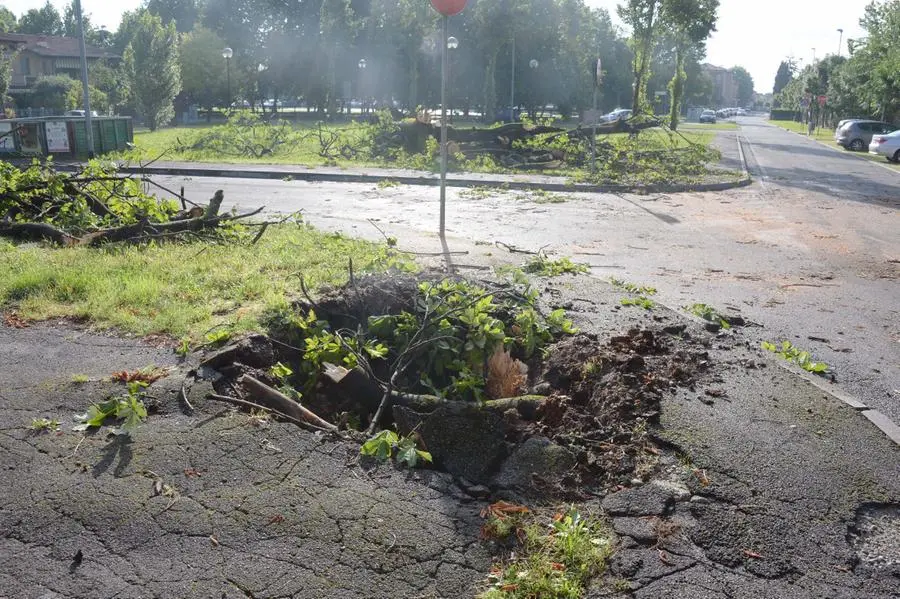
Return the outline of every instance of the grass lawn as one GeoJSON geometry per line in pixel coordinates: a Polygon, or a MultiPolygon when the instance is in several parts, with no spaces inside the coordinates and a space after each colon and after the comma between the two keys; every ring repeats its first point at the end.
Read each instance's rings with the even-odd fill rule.
{"type": "MultiPolygon", "coordinates": [[[[835,149],[842,151],[846,151],[834,141],[834,130],[827,128],[817,128],[813,137],[815,140],[835,149]]],[[[804,123],[800,123],[792,121],[770,121],[772,124],[803,135],[807,135],[807,127],[804,123]]],[[[853,152],[852,154],[890,167],[894,170],[900,172],[900,164],[889,163],[883,156],[872,155],[866,152],[853,152]]]]}
{"type": "Polygon", "coordinates": [[[732,121],[718,121],[714,124],[704,124],[692,122],[684,122],[679,124],[678,127],[679,131],[733,131],[740,130],[740,125],[732,121]]]}
{"type": "Polygon", "coordinates": [[[257,330],[266,311],[286,306],[290,299],[300,294],[300,275],[311,290],[325,284],[343,284],[348,276],[348,260],[352,255],[355,271],[383,269],[391,264],[408,265],[396,262],[384,246],[317,231],[309,226],[293,224],[271,227],[258,243],[171,243],[139,247],[79,248],[56,248],[31,244],[19,246],[0,240],[0,310],[15,310],[21,318],[34,319],[61,317],[83,318],[102,328],[111,327],[139,335],[162,333],[202,341],[204,332],[218,325],[226,325],[236,331],[257,330]]]}
{"type": "MultiPolygon", "coordinates": [[[[320,146],[317,123],[301,123],[295,125],[287,143],[283,144],[275,153],[259,158],[226,155],[208,150],[194,150],[185,148],[194,144],[202,134],[223,130],[223,125],[207,125],[161,129],[154,132],[136,133],[135,138],[136,151],[119,156],[134,161],[154,159],[165,153],[164,159],[179,161],[260,164],[289,164],[313,167],[330,163],[319,154],[320,146]]],[[[712,140],[716,128],[684,125],[684,131],[679,131],[683,136],[675,135],[671,138],[661,129],[648,130],[641,135],[646,150],[660,149],[664,147],[685,147],[690,142],[707,146],[712,140]]],[[[329,164],[344,167],[359,166],[406,166],[360,156],[351,160],[341,158],[329,164]]],[[[324,131],[334,131],[351,139],[361,136],[364,130],[358,125],[325,125],[324,131]]],[[[605,137],[607,141],[619,145],[627,139],[627,134],[614,134],[605,137]]],[[[475,168],[472,164],[465,164],[466,169],[475,168]]]]}

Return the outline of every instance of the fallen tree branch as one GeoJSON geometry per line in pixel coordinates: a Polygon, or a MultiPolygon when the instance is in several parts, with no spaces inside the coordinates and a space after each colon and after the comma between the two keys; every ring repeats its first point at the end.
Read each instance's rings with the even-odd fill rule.
{"type": "Polygon", "coordinates": [[[314,432],[324,432],[333,434],[343,439],[350,439],[350,437],[343,435],[340,431],[329,429],[325,429],[308,422],[297,419],[276,409],[253,402],[219,394],[208,394],[207,398],[220,401],[247,408],[272,412],[277,416],[294,424],[301,427],[314,432]]]}
{"type": "Polygon", "coordinates": [[[298,420],[304,421],[326,430],[337,431],[337,427],[323,419],[303,406],[282,393],[249,375],[243,375],[236,381],[246,388],[249,393],[263,403],[298,420]]]}
{"type": "Polygon", "coordinates": [[[43,223],[8,223],[0,221],[0,236],[21,240],[34,241],[48,240],[63,246],[74,246],[80,244],[80,239],[69,234],[49,224],[43,223]]]}

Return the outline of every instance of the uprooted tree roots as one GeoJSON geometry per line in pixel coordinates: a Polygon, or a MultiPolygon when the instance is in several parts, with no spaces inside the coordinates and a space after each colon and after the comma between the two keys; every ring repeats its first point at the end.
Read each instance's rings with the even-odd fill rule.
{"type": "Polygon", "coordinates": [[[665,334],[639,329],[605,341],[577,332],[561,311],[539,312],[536,293],[527,287],[442,278],[373,275],[272,316],[269,336],[252,336],[210,355],[203,365],[220,372],[217,398],[247,406],[265,406],[301,425],[332,432],[396,427],[402,438],[415,437],[419,449],[430,451],[437,466],[470,482],[531,493],[578,496],[653,474],[657,451],[647,437],[647,427],[658,415],[661,396],[679,385],[693,385],[694,377],[705,369],[708,358],[703,351],[675,350],[665,334]]]}
{"type": "MultiPolygon", "coordinates": [[[[96,246],[108,243],[132,243],[190,238],[219,238],[232,232],[236,223],[260,213],[263,208],[243,214],[219,214],[225,195],[218,190],[206,206],[190,203],[181,195],[181,208],[175,200],[161,199],[149,193],[148,186],[156,184],[148,179],[121,175],[113,168],[93,161],[80,172],[72,174],[56,170],[51,163],[41,164],[36,162],[26,169],[20,169],[10,163],[0,162],[0,236],[20,240],[46,240],[64,246],[96,246]]],[[[254,222],[251,226],[260,227],[260,234],[270,222],[254,222]]]]}

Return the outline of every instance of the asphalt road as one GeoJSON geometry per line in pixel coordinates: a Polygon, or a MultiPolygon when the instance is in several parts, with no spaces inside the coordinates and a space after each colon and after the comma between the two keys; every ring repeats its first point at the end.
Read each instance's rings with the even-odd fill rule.
{"type": "MultiPolygon", "coordinates": [[[[850,154],[838,152],[755,118],[742,119],[742,147],[757,182],[751,187],[719,193],[691,193],[666,196],[567,194],[548,198],[521,192],[474,194],[448,189],[448,236],[451,248],[521,260],[483,242],[500,242],[531,250],[543,248],[590,264],[597,277],[613,277],[659,288],[658,301],[676,308],[698,302],[741,313],[747,319],[759,325],[748,332],[759,340],[787,340],[833,366],[837,386],[900,423],[900,302],[897,282],[900,275],[900,175],[850,154]]],[[[205,202],[217,188],[225,190],[226,204],[285,212],[302,210],[307,220],[318,226],[375,239],[382,235],[368,220],[373,219],[404,248],[437,250],[438,191],[434,188],[398,187],[379,189],[371,185],[228,179],[179,179],[162,177],[157,180],[173,188],[185,185],[189,199],[205,202]]],[[[733,133],[725,133],[719,141],[727,148],[729,141],[738,147],[733,133]]]]}

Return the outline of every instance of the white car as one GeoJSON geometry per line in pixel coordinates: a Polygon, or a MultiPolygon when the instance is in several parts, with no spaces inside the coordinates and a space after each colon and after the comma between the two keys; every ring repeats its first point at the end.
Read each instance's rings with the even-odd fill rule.
{"type": "Polygon", "coordinates": [[[900,163],[900,130],[886,134],[878,134],[874,135],[869,146],[869,154],[885,156],[889,162],[900,163]]]}
{"type": "Polygon", "coordinates": [[[620,108],[600,117],[599,121],[602,123],[606,123],[629,119],[632,114],[632,110],[628,109],[624,109],[620,108]]]}

